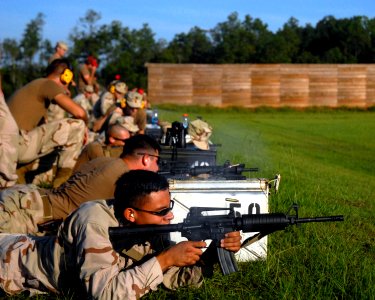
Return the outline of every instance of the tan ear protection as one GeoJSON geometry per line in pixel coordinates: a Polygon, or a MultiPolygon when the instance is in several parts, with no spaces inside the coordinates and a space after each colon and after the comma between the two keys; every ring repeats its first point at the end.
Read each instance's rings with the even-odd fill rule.
{"type": "Polygon", "coordinates": [[[64,69],[64,70],[60,76],[60,79],[63,84],[70,84],[73,79],[73,72],[69,69],[68,68],[64,69]]]}
{"type": "Polygon", "coordinates": [[[132,213],[131,212],[130,217],[134,217],[134,214],[132,213]]]}

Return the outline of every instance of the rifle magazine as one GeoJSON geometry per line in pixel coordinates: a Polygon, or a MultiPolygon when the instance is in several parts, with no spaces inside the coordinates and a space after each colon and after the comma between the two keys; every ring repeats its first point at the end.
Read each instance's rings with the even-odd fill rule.
{"type": "Polygon", "coordinates": [[[221,269],[223,274],[226,275],[233,273],[238,271],[238,267],[235,258],[234,253],[230,251],[226,250],[222,248],[217,248],[217,253],[220,266],[221,269]]]}

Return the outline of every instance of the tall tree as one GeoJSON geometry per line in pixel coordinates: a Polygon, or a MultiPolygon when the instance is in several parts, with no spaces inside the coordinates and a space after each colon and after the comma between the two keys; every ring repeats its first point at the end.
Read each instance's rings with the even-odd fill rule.
{"type": "Polygon", "coordinates": [[[5,95],[8,96],[14,91],[16,87],[20,86],[22,77],[20,73],[20,67],[18,63],[21,55],[19,43],[14,39],[5,38],[2,44],[2,54],[1,58],[4,68],[2,72],[3,80],[3,90],[5,95]]]}
{"type": "Polygon", "coordinates": [[[295,62],[298,56],[300,48],[301,42],[301,36],[302,28],[299,27],[299,23],[297,19],[292,17],[283,26],[283,28],[276,33],[276,36],[280,38],[279,51],[279,63],[291,63],[295,62]]]}
{"type": "Polygon", "coordinates": [[[258,43],[261,39],[260,34],[267,34],[267,30],[266,28],[259,19],[253,19],[250,15],[245,16],[245,19],[242,23],[238,18],[238,13],[234,12],[228,16],[227,22],[220,23],[212,30],[211,35],[212,33],[213,44],[215,48],[215,57],[217,63],[254,63],[257,56],[257,47],[258,43]]]}
{"type": "Polygon", "coordinates": [[[42,31],[44,23],[44,16],[42,13],[38,13],[35,19],[32,20],[27,24],[20,44],[22,49],[22,55],[25,62],[25,66],[30,67],[36,54],[40,49],[42,38],[42,31]]]}
{"type": "Polygon", "coordinates": [[[96,39],[96,35],[98,30],[98,26],[97,22],[101,19],[101,14],[91,9],[86,12],[85,16],[79,19],[79,24],[73,28],[72,33],[68,36],[74,46],[71,52],[71,56],[78,58],[83,58],[83,59],[89,55],[98,55],[102,46],[101,41],[96,39]]]}

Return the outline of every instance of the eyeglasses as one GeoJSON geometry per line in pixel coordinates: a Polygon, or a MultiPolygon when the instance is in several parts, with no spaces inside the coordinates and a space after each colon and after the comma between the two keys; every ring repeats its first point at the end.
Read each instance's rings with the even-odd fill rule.
{"type": "Polygon", "coordinates": [[[147,155],[152,157],[156,157],[156,163],[159,163],[160,156],[151,154],[144,152],[138,152],[135,154],[140,155],[147,155]]]}
{"type": "Polygon", "coordinates": [[[152,214],[158,216],[165,216],[173,209],[174,205],[174,200],[170,200],[170,206],[159,211],[153,211],[145,210],[133,207],[131,207],[135,210],[152,214]]]}

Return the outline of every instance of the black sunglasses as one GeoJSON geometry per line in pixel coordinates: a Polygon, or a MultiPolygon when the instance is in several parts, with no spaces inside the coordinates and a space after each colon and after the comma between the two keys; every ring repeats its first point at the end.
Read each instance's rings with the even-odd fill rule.
{"type": "Polygon", "coordinates": [[[135,210],[152,214],[158,216],[165,216],[173,209],[174,205],[174,200],[170,200],[170,206],[159,211],[153,211],[145,210],[133,207],[131,207],[135,210]]]}
{"type": "Polygon", "coordinates": [[[158,165],[160,157],[161,156],[151,154],[144,152],[138,152],[135,154],[140,155],[147,155],[152,157],[156,157],[156,162],[158,165]]]}

